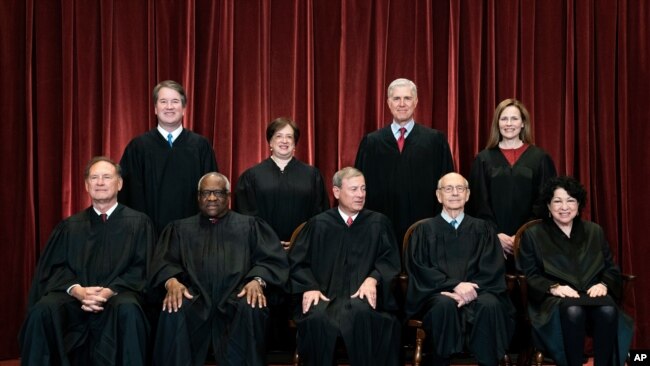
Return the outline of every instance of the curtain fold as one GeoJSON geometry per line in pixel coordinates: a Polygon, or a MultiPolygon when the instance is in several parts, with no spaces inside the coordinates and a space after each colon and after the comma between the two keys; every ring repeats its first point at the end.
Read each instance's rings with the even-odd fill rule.
{"type": "MultiPolygon", "coordinates": [[[[485,146],[495,105],[511,96],[523,101],[531,113],[537,145],[550,152],[560,173],[574,175],[589,189],[589,203],[583,215],[601,224],[624,271],[643,277],[650,275],[644,261],[650,254],[643,227],[650,219],[650,198],[642,184],[650,179],[649,69],[649,39],[650,5],[644,0],[566,0],[562,1],[500,0],[397,1],[385,0],[137,0],[4,0],[0,21],[0,104],[6,118],[2,148],[11,177],[0,194],[3,232],[0,287],[9,300],[0,305],[0,359],[18,356],[16,335],[24,317],[25,300],[37,258],[56,222],[89,205],[81,171],[92,156],[102,154],[118,160],[130,139],[156,126],[150,89],[160,80],[173,79],[184,85],[189,96],[184,126],[208,137],[214,145],[220,169],[235,184],[240,173],[269,155],[264,129],[271,120],[282,115],[295,119],[302,131],[296,157],[318,167],[327,181],[338,168],[353,164],[362,135],[389,124],[391,116],[386,104],[386,87],[394,78],[407,77],[417,84],[419,101],[415,116],[418,122],[444,131],[450,143],[458,171],[466,176],[475,154],[485,146]]],[[[642,304],[650,302],[648,281],[637,281],[630,309],[637,321],[636,345],[650,345],[650,315],[642,304]]]]}

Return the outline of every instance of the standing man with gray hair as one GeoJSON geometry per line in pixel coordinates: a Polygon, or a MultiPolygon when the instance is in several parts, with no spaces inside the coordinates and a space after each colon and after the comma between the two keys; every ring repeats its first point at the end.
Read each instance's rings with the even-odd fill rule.
{"type": "Polygon", "coordinates": [[[416,84],[406,79],[396,79],[389,86],[387,92],[387,104],[394,118],[390,125],[368,134],[361,141],[356,158],[355,167],[363,172],[367,182],[367,208],[385,214],[392,221],[397,238],[400,242],[410,225],[423,218],[434,216],[440,212],[440,206],[435,197],[436,184],[439,178],[453,170],[453,162],[448,143],[444,134],[434,129],[415,123],[413,116],[418,101],[416,84]]]}
{"type": "Polygon", "coordinates": [[[123,170],[124,187],[119,196],[120,202],[136,210],[146,213],[153,221],[158,234],[171,221],[193,215],[198,211],[195,196],[195,184],[203,174],[218,170],[214,151],[210,143],[205,137],[183,128],[182,123],[187,104],[187,98],[183,86],[173,80],[166,80],[155,86],[153,92],[154,113],[156,114],[158,123],[157,127],[133,139],[126,147],[120,162],[123,170]]]}
{"type": "Polygon", "coordinates": [[[333,179],[333,193],[339,205],[311,218],[300,233],[294,246],[289,253],[291,272],[290,276],[292,292],[300,297],[295,316],[298,329],[297,339],[299,355],[311,365],[329,365],[333,364],[336,339],[340,335],[345,344],[351,365],[398,365],[400,329],[395,313],[397,306],[391,290],[391,285],[400,268],[398,251],[390,222],[383,214],[364,209],[366,193],[364,175],[355,168],[347,167],[337,172],[333,179]]]}

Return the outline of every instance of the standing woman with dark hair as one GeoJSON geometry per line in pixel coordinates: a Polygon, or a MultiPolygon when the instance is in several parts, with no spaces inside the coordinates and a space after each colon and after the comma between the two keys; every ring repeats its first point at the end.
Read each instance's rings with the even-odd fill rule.
{"type": "Polygon", "coordinates": [[[593,336],[594,366],[623,365],[631,340],[633,328],[633,320],[619,308],[616,300],[620,299],[623,290],[621,272],[614,262],[611,251],[601,227],[595,223],[581,219],[579,214],[585,205],[586,191],[578,181],[570,177],[559,177],[550,179],[545,185],[540,196],[540,207],[544,213],[543,222],[527,229],[522,235],[517,260],[518,267],[526,276],[528,288],[528,313],[531,321],[535,343],[551,357],[558,366],[581,366],[583,362],[584,339],[588,328],[593,336]]]}
{"type": "MultiPolygon", "coordinates": [[[[270,225],[278,236],[284,249],[288,249],[291,236],[295,228],[305,221],[329,208],[329,197],[319,170],[298,160],[294,156],[295,149],[300,137],[300,129],[291,119],[281,117],[274,120],[267,126],[266,137],[271,153],[270,157],[245,171],[239,178],[235,191],[235,210],[240,213],[260,217],[270,225]]],[[[272,351],[288,351],[294,344],[284,341],[290,338],[288,324],[291,306],[289,296],[277,289],[269,292],[269,306],[271,310],[267,335],[268,349],[272,351]]]]}
{"type": "Polygon", "coordinates": [[[258,216],[267,222],[274,229],[286,250],[294,229],[303,222],[329,208],[329,197],[327,193],[319,170],[296,159],[293,155],[300,136],[300,132],[297,125],[290,118],[277,118],[270,123],[266,131],[266,137],[272,155],[267,159],[245,171],[239,178],[236,189],[235,210],[243,214],[258,216]]]}
{"type": "Polygon", "coordinates": [[[496,228],[501,245],[508,257],[506,266],[509,273],[514,271],[513,249],[514,235],[520,226],[534,217],[533,208],[539,194],[540,187],[550,178],[556,176],[556,169],[550,156],[542,149],[534,145],[533,131],[530,116],[524,105],[516,99],[505,99],[497,106],[493,117],[490,135],[486,148],[477,155],[472,165],[469,182],[472,195],[468,208],[471,215],[489,221],[496,228]]]}

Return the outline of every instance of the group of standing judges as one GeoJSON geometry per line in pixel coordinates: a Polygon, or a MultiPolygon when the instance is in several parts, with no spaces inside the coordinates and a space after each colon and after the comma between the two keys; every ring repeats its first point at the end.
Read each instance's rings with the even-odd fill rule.
{"type": "MultiPolygon", "coordinates": [[[[517,228],[531,218],[542,186],[557,174],[550,156],[533,144],[531,120],[526,108],[518,100],[506,99],[497,106],[487,147],[476,156],[468,181],[454,170],[449,146],[443,133],[416,123],[412,118],[418,101],[415,83],[399,78],[388,86],[387,103],[394,119],[391,124],[362,138],[354,167],[343,168],[334,175],[331,190],[339,205],[330,209],[327,191],[319,170],[293,157],[300,135],[299,127],[287,117],[270,122],[266,134],[271,156],[243,173],[235,189],[235,211],[230,210],[231,187],[228,178],[218,173],[214,151],[207,139],[182,127],[187,98],[181,85],[173,81],[161,81],[152,92],[158,126],[128,143],[119,165],[105,157],[92,158],[85,171],[85,185],[93,206],[62,221],[53,232],[40,259],[30,292],[28,314],[19,336],[22,364],[135,365],[202,365],[211,348],[219,365],[263,365],[270,304],[276,304],[271,313],[283,311],[297,323],[297,347],[302,359],[313,365],[331,365],[337,338],[343,339],[352,365],[396,365],[399,361],[400,334],[400,307],[394,296],[393,282],[400,269],[400,240],[414,222],[429,217],[414,232],[403,263],[410,276],[404,309],[407,316],[423,318],[431,364],[449,365],[450,356],[468,346],[481,365],[495,365],[506,352],[514,329],[514,309],[505,291],[504,271],[514,269],[513,236],[517,228]],[[291,233],[304,221],[305,225],[290,249],[291,233]],[[147,309],[158,309],[152,317],[147,309]]],[[[602,271],[594,268],[591,279],[598,279],[602,271]]]]}

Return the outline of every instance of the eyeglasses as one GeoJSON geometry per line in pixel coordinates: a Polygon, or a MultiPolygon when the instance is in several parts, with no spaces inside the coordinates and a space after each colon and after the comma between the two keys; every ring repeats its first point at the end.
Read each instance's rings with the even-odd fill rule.
{"type": "Polygon", "coordinates": [[[218,198],[223,199],[227,197],[231,193],[225,190],[201,190],[200,189],[199,194],[202,199],[207,199],[212,195],[213,195],[218,198]]]}
{"type": "Polygon", "coordinates": [[[452,193],[455,188],[458,193],[463,193],[469,188],[466,186],[460,186],[462,185],[457,186],[453,186],[449,185],[451,186],[446,186],[438,188],[438,190],[440,190],[444,192],[445,193],[452,193]]]}

